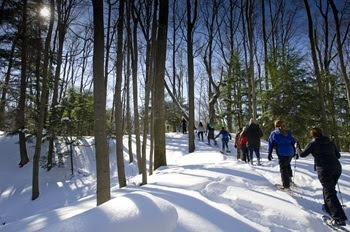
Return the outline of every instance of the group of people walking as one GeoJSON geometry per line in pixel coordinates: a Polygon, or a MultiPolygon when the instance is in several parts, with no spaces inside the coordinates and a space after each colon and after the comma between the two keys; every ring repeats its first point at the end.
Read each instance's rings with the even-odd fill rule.
{"type": "MultiPolygon", "coordinates": [[[[321,129],[316,127],[311,129],[310,134],[312,140],[306,145],[305,149],[301,149],[299,144],[292,135],[291,131],[286,130],[281,120],[277,120],[273,123],[275,128],[269,135],[267,152],[269,153],[267,157],[270,162],[274,158],[272,154],[274,149],[278,159],[280,170],[282,185],[281,189],[289,189],[293,182],[293,174],[291,166],[291,162],[293,158],[306,157],[311,154],[314,158],[314,167],[317,172],[318,178],[323,188],[323,193],[324,203],[321,208],[325,211],[328,212],[332,219],[333,226],[341,226],[346,225],[347,218],[337,196],[336,188],[342,169],[339,160],[341,156],[335,144],[326,136],[324,136],[321,129]]],[[[263,132],[257,123],[251,118],[249,124],[244,127],[239,129],[235,136],[234,146],[237,150],[237,159],[253,164],[254,152],[257,159],[257,165],[261,165],[260,148],[260,142],[263,132]]],[[[230,133],[222,127],[218,135],[214,136],[214,126],[209,122],[205,128],[201,121],[197,128],[198,139],[203,140],[203,133],[207,136],[209,146],[212,139],[216,145],[216,138],[221,136],[222,142],[222,151],[229,151],[228,143],[232,138],[230,133]]]]}
{"type": "MultiPolygon", "coordinates": [[[[275,128],[270,134],[268,141],[268,161],[273,159],[272,153],[274,149],[278,158],[283,189],[289,189],[291,185],[293,174],[291,166],[291,162],[293,158],[306,157],[311,154],[314,156],[314,167],[317,172],[318,178],[323,188],[323,193],[324,203],[321,208],[330,215],[332,219],[331,223],[335,226],[345,226],[347,218],[337,196],[336,187],[342,171],[339,160],[341,156],[335,144],[326,136],[324,136],[321,129],[316,127],[310,130],[310,135],[313,139],[306,145],[305,149],[301,149],[299,144],[290,131],[285,129],[282,120],[276,120],[274,123],[275,128]]],[[[236,135],[235,144],[242,156],[242,160],[246,162],[246,157],[252,164],[252,153],[255,152],[258,160],[258,166],[260,163],[260,156],[259,152],[261,132],[259,130],[260,128],[251,120],[249,126],[240,130],[236,135]],[[249,156],[247,156],[247,149],[249,152],[249,156]]],[[[241,158],[238,154],[236,158],[241,158]]]]}
{"type": "Polygon", "coordinates": [[[245,162],[249,162],[249,163],[253,164],[253,154],[255,153],[257,160],[257,164],[261,166],[260,155],[260,142],[261,138],[263,135],[263,133],[261,129],[258,124],[256,124],[254,120],[250,118],[249,124],[248,126],[241,128],[239,128],[238,132],[235,137],[235,140],[234,145],[237,150],[237,159],[241,159],[245,162]]]}

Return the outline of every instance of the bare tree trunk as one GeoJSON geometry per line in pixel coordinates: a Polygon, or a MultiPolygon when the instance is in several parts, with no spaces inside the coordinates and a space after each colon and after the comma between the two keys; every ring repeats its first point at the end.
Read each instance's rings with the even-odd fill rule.
{"type": "Polygon", "coordinates": [[[2,87],[2,91],[0,103],[0,130],[4,125],[4,116],[5,112],[6,98],[9,86],[10,79],[11,75],[11,72],[13,64],[14,59],[13,59],[15,47],[16,47],[16,38],[13,42],[9,59],[9,62],[6,74],[4,83],[2,87]]]}
{"type": "Polygon", "coordinates": [[[254,4],[252,0],[248,0],[246,3],[246,17],[247,27],[248,43],[249,61],[249,65],[248,72],[251,89],[250,88],[251,94],[252,104],[251,109],[252,107],[252,115],[250,115],[255,121],[257,117],[257,113],[256,92],[255,86],[254,67],[254,46],[253,35],[254,37],[253,30],[253,14],[254,4]]]}
{"type": "MultiPolygon", "coordinates": [[[[135,131],[136,149],[136,155],[138,163],[139,174],[141,174],[141,166],[142,162],[141,153],[140,132],[140,127],[138,105],[138,82],[137,78],[138,66],[138,51],[137,30],[138,20],[135,16],[134,18],[133,37],[132,36],[131,47],[131,52],[132,60],[131,58],[132,72],[133,92],[133,96],[134,118],[135,131]]],[[[129,8],[131,3],[128,0],[129,8]]],[[[131,13],[131,9],[129,9],[130,11],[131,13]]]]}
{"type": "Polygon", "coordinates": [[[308,20],[308,32],[309,36],[311,53],[313,62],[315,75],[317,79],[320,101],[321,121],[322,128],[325,135],[328,135],[328,128],[326,115],[325,106],[324,88],[318,64],[315,45],[315,42],[313,34],[313,28],[314,30],[312,18],[308,2],[308,0],[303,0],[304,2],[306,12],[308,20]]]}
{"type": "Polygon", "coordinates": [[[268,68],[268,58],[267,41],[268,43],[266,32],[266,28],[265,11],[265,0],[261,0],[262,14],[262,29],[263,37],[264,55],[264,62],[265,80],[265,89],[268,90],[269,88],[268,68]]]}
{"type": "Polygon", "coordinates": [[[116,151],[118,172],[119,187],[121,188],[126,186],[126,181],[124,165],[123,144],[123,128],[121,124],[123,120],[122,104],[121,93],[122,75],[123,53],[123,35],[124,13],[124,6],[125,2],[124,0],[120,0],[119,5],[119,18],[117,28],[118,39],[117,44],[117,57],[116,66],[117,70],[115,94],[115,114],[116,136],[116,143],[117,147],[116,151]]]}
{"type": "MultiPolygon", "coordinates": [[[[50,122],[48,130],[50,136],[49,141],[48,160],[52,160],[53,155],[54,151],[54,140],[56,139],[55,130],[58,120],[57,103],[58,105],[58,91],[60,76],[62,60],[63,48],[63,44],[65,39],[67,23],[64,19],[64,15],[62,14],[67,14],[68,12],[63,13],[63,9],[62,0],[57,0],[58,29],[58,43],[57,62],[54,80],[53,94],[51,107],[52,113],[51,112],[50,122]]],[[[48,163],[48,170],[50,170],[52,166],[52,163],[48,163]]]]}
{"type": "Polygon", "coordinates": [[[350,81],[347,72],[343,54],[343,46],[341,41],[340,28],[340,22],[338,16],[338,11],[335,4],[333,0],[328,0],[330,4],[332,9],[335,22],[336,26],[336,33],[337,39],[336,37],[337,45],[338,57],[339,57],[341,72],[342,75],[341,75],[345,85],[346,90],[346,94],[349,108],[350,110],[350,81]]]}
{"type": "Polygon", "coordinates": [[[197,17],[197,9],[198,1],[196,0],[194,4],[193,20],[191,16],[192,13],[190,0],[187,0],[187,52],[188,72],[188,91],[189,113],[189,121],[188,119],[189,124],[188,126],[189,138],[188,143],[189,141],[189,153],[194,152],[195,148],[194,137],[194,123],[195,119],[194,98],[194,68],[193,45],[193,41],[192,34],[193,36],[194,27],[197,17]]]}
{"type": "Polygon", "coordinates": [[[50,20],[48,32],[45,41],[44,54],[43,67],[42,86],[40,104],[39,112],[39,116],[36,127],[36,142],[34,155],[33,159],[32,194],[32,201],[38,198],[40,193],[39,190],[39,162],[41,150],[42,138],[43,137],[42,133],[45,123],[46,106],[47,102],[48,76],[48,71],[50,46],[53,28],[54,20],[54,13],[55,5],[54,0],[50,0],[50,20]]]}
{"type": "Polygon", "coordinates": [[[27,77],[27,0],[23,0],[22,19],[22,41],[21,45],[22,49],[21,54],[21,77],[20,92],[20,96],[18,104],[17,126],[19,133],[20,158],[20,163],[18,164],[22,167],[29,162],[29,159],[27,153],[25,135],[25,131],[24,131],[26,123],[25,114],[26,97],[27,77]]]}
{"type": "Polygon", "coordinates": [[[106,96],[104,72],[103,68],[104,66],[104,34],[103,11],[103,0],[93,0],[94,24],[94,37],[93,68],[94,90],[94,132],[95,136],[96,158],[97,184],[97,205],[99,205],[109,200],[110,200],[110,180],[109,157],[106,128],[106,96]]]}
{"type": "Polygon", "coordinates": [[[164,100],[164,83],[165,69],[167,37],[169,2],[169,0],[160,0],[159,3],[159,19],[157,41],[157,58],[155,62],[154,89],[154,101],[155,105],[153,107],[154,111],[154,134],[155,138],[154,151],[154,168],[156,169],[162,166],[167,166],[166,159],[165,123],[164,100]]]}

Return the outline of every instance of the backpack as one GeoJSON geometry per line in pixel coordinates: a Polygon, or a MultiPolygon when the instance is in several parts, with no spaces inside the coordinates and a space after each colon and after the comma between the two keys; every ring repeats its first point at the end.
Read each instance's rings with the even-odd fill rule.
{"type": "Polygon", "coordinates": [[[237,143],[239,147],[243,147],[247,142],[247,138],[242,136],[241,137],[240,136],[237,142],[237,143]]]}
{"type": "Polygon", "coordinates": [[[223,137],[221,137],[225,140],[228,140],[229,136],[228,133],[223,133],[223,137]]]}

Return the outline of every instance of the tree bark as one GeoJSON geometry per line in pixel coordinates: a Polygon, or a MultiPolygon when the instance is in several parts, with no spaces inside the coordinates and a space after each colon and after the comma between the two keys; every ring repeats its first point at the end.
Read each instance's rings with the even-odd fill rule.
{"type": "Polygon", "coordinates": [[[28,158],[26,146],[25,131],[24,131],[26,123],[25,114],[26,99],[27,77],[27,0],[23,0],[22,19],[22,38],[21,49],[22,47],[21,56],[21,75],[20,92],[20,96],[18,104],[17,126],[19,134],[20,157],[20,161],[19,165],[22,167],[29,162],[29,158],[28,158]]]}
{"type": "Polygon", "coordinates": [[[110,200],[110,178],[109,157],[106,127],[106,96],[104,70],[104,35],[103,4],[103,0],[93,0],[94,26],[93,70],[94,92],[94,133],[95,137],[96,159],[97,183],[97,205],[99,205],[109,200],[110,200]]]}
{"type": "Polygon", "coordinates": [[[117,81],[116,79],[115,96],[115,114],[116,136],[116,143],[117,147],[116,151],[118,172],[119,187],[121,188],[126,186],[126,181],[124,165],[123,142],[123,129],[122,125],[123,117],[122,106],[121,91],[122,77],[123,55],[123,40],[124,8],[125,2],[124,0],[120,0],[119,5],[119,18],[117,28],[118,41],[117,42],[117,57],[116,66],[117,70],[116,75],[117,81]]]}
{"type": "Polygon", "coordinates": [[[308,20],[308,34],[309,36],[311,53],[313,62],[315,75],[317,79],[320,103],[321,119],[321,123],[323,131],[325,135],[328,135],[328,128],[324,100],[325,102],[324,92],[324,88],[318,64],[315,46],[315,42],[313,34],[313,28],[314,30],[312,18],[308,2],[308,0],[303,0],[304,2],[306,12],[308,20]]]}
{"type": "Polygon", "coordinates": [[[194,99],[194,67],[193,44],[193,39],[192,34],[193,36],[194,27],[197,17],[197,9],[198,1],[196,0],[195,1],[194,5],[193,20],[191,16],[192,13],[190,0],[187,0],[187,51],[188,73],[188,88],[189,116],[188,135],[189,141],[188,139],[189,145],[189,153],[194,152],[195,148],[194,137],[194,126],[195,128],[194,122],[195,118],[194,99]]]}
{"type": "Polygon", "coordinates": [[[154,168],[156,169],[162,166],[167,166],[166,158],[165,129],[164,95],[164,86],[165,66],[166,56],[167,34],[168,22],[169,0],[159,0],[159,19],[157,41],[157,58],[155,62],[154,89],[154,100],[155,105],[153,107],[154,111],[154,168]]]}
{"type": "Polygon", "coordinates": [[[50,46],[53,28],[54,20],[54,12],[55,4],[54,0],[50,0],[50,18],[49,27],[45,41],[44,53],[43,68],[42,85],[40,101],[39,116],[36,127],[36,142],[34,155],[33,160],[33,165],[32,188],[32,201],[38,198],[40,193],[39,190],[39,163],[41,150],[42,140],[43,136],[42,133],[45,123],[46,106],[47,102],[48,84],[48,71],[50,46]]]}
{"type": "MultiPolygon", "coordinates": [[[[138,51],[137,30],[138,20],[135,16],[133,19],[134,20],[133,35],[131,43],[131,58],[132,72],[133,94],[134,119],[135,129],[136,151],[136,155],[138,163],[139,174],[141,174],[141,166],[142,162],[141,153],[140,131],[139,113],[138,108],[139,108],[138,101],[138,82],[137,78],[138,68],[138,51]]],[[[131,3],[129,2],[127,3],[133,5],[133,1],[131,3]]]]}
{"type": "Polygon", "coordinates": [[[343,50],[343,46],[341,41],[340,28],[340,22],[338,16],[338,11],[335,4],[333,0],[328,0],[330,4],[332,9],[336,27],[336,35],[337,47],[338,55],[340,63],[341,75],[345,85],[348,104],[349,110],[350,108],[350,81],[347,72],[344,59],[343,50]]]}
{"type": "Polygon", "coordinates": [[[14,41],[15,42],[13,42],[9,59],[9,62],[6,74],[4,83],[2,87],[2,90],[0,104],[0,130],[3,126],[4,128],[4,117],[5,113],[6,99],[10,81],[11,73],[12,68],[14,59],[14,52],[16,45],[16,37],[14,41]]]}

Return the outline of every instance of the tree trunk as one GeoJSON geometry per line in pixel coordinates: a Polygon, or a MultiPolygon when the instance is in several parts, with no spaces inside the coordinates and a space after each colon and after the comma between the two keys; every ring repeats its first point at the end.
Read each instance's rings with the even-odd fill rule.
{"type": "MultiPolygon", "coordinates": [[[[48,161],[52,159],[54,151],[54,140],[56,139],[55,130],[57,124],[59,119],[58,118],[57,106],[58,102],[58,91],[61,69],[63,49],[63,45],[65,38],[67,25],[66,24],[63,20],[63,15],[62,4],[61,0],[57,0],[58,29],[58,41],[57,62],[54,80],[53,94],[51,106],[51,114],[49,127],[48,129],[50,137],[49,140],[48,161]]],[[[52,166],[52,163],[48,163],[48,170],[50,170],[52,166]]]]}
{"type": "Polygon", "coordinates": [[[19,133],[20,158],[20,163],[18,164],[22,167],[29,162],[29,159],[27,153],[25,135],[25,131],[24,131],[26,123],[25,114],[26,97],[27,77],[27,0],[23,0],[22,19],[22,40],[21,49],[22,47],[21,56],[21,77],[20,92],[20,96],[18,104],[17,126],[19,133]]]}
{"type": "Polygon", "coordinates": [[[4,119],[6,102],[6,98],[9,86],[10,78],[11,76],[11,72],[13,64],[14,59],[13,59],[15,47],[16,47],[16,39],[15,39],[12,45],[10,56],[9,58],[9,62],[6,74],[4,83],[2,87],[2,91],[0,103],[0,130],[3,126],[4,128],[4,119]]]}
{"type": "Polygon", "coordinates": [[[264,62],[265,80],[265,89],[268,90],[269,88],[268,68],[268,57],[267,42],[266,28],[265,11],[265,0],[261,0],[262,14],[262,29],[263,37],[264,55],[264,62]]]}
{"type": "Polygon", "coordinates": [[[197,6],[198,2],[199,1],[195,0],[194,6],[193,21],[191,17],[192,12],[191,8],[191,4],[190,0],[187,0],[187,51],[188,73],[188,86],[189,118],[188,133],[189,141],[188,139],[189,145],[189,153],[194,152],[195,148],[194,137],[194,124],[195,116],[194,111],[195,113],[194,104],[194,68],[193,45],[193,40],[192,36],[197,16],[197,6]]]}
{"type": "Polygon", "coordinates": [[[253,26],[253,10],[254,8],[252,0],[248,0],[246,3],[246,16],[247,28],[248,42],[249,62],[248,74],[249,76],[250,87],[252,103],[251,107],[252,111],[251,112],[252,114],[250,115],[254,120],[255,121],[257,117],[257,113],[256,92],[255,86],[254,67],[254,55],[253,26]]]}
{"type": "MultiPolygon", "coordinates": [[[[135,129],[136,151],[136,155],[138,163],[139,174],[141,174],[141,166],[142,162],[141,153],[140,130],[139,114],[138,107],[139,109],[138,102],[138,82],[137,78],[138,66],[138,47],[137,34],[137,30],[138,20],[134,17],[134,22],[132,42],[131,49],[132,60],[131,61],[132,67],[132,71],[133,93],[133,99],[134,119],[135,129]]],[[[130,4],[130,2],[127,3],[130,4]]]]}
{"type": "Polygon", "coordinates": [[[154,111],[154,143],[154,168],[156,169],[162,166],[167,166],[166,160],[165,127],[164,92],[164,79],[165,71],[166,51],[167,39],[168,17],[168,12],[169,0],[160,0],[159,3],[159,19],[157,41],[157,58],[155,62],[154,89],[154,101],[155,105],[153,107],[154,111]]]}
{"type": "Polygon", "coordinates": [[[337,50],[340,63],[341,75],[345,85],[348,104],[349,110],[350,108],[350,81],[347,72],[343,54],[343,46],[341,41],[340,28],[340,22],[338,16],[338,11],[335,4],[333,0],[328,0],[330,4],[332,9],[335,22],[336,26],[336,32],[337,50]]]}
{"type": "Polygon", "coordinates": [[[309,36],[311,53],[313,62],[315,75],[317,79],[319,95],[320,105],[321,117],[321,123],[323,131],[325,135],[328,135],[328,128],[326,115],[325,106],[324,88],[318,64],[315,46],[315,42],[313,34],[313,23],[311,14],[308,2],[308,0],[303,0],[304,2],[306,12],[308,20],[308,32],[309,36]]]}
{"type": "Polygon", "coordinates": [[[48,71],[50,46],[53,28],[54,20],[54,13],[55,5],[54,0],[50,0],[50,20],[48,32],[45,41],[44,54],[43,67],[42,86],[40,104],[39,112],[39,116],[36,127],[36,142],[34,155],[33,160],[33,166],[32,189],[32,201],[38,198],[40,193],[39,190],[39,163],[41,150],[42,138],[43,137],[42,133],[45,123],[46,106],[47,102],[48,84],[48,71]]]}
{"type": "Polygon", "coordinates": [[[110,200],[110,178],[109,157],[106,127],[106,96],[104,70],[104,34],[103,11],[103,0],[93,0],[94,26],[94,36],[93,69],[94,91],[94,133],[95,137],[96,159],[97,183],[97,205],[99,205],[109,200],[110,200]]]}
{"type": "Polygon", "coordinates": [[[117,57],[116,66],[117,70],[116,75],[117,81],[116,79],[115,98],[115,114],[116,136],[116,143],[117,147],[116,151],[117,161],[118,173],[119,187],[121,188],[126,186],[126,181],[124,165],[123,144],[123,129],[122,125],[123,118],[122,105],[121,92],[122,78],[123,56],[123,40],[124,8],[125,0],[120,0],[119,5],[119,18],[117,28],[118,39],[117,44],[117,57]]]}

